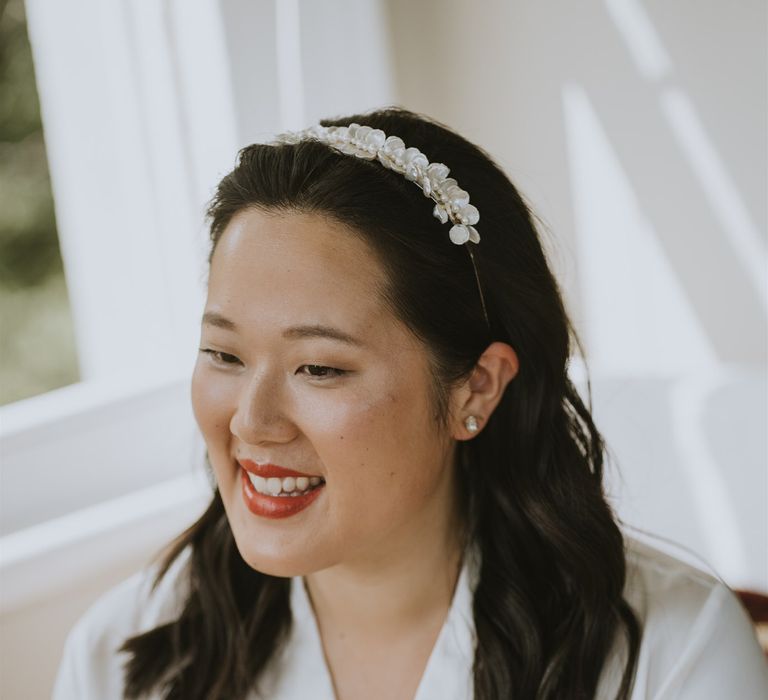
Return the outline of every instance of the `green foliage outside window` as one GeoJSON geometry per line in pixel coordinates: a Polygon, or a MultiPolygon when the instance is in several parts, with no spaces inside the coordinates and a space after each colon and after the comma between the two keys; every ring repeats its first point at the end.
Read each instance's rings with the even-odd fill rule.
{"type": "Polygon", "coordinates": [[[72,322],[60,252],[33,66],[22,0],[0,1],[0,404],[4,404],[76,382],[79,377],[72,322]]]}

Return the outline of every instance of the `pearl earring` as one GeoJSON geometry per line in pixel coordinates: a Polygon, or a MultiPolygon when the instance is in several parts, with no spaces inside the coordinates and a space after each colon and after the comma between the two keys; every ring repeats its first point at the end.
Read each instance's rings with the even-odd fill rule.
{"type": "Polygon", "coordinates": [[[472,433],[476,433],[479,428],[477,417],[472,414],[465,419],[464,423],[467,430],[472,433]]]}

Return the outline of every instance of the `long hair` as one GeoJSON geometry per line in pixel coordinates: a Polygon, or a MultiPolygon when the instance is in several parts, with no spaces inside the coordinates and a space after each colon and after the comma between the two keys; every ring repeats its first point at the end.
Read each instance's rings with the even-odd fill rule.
{"type": "MultiPolygon", "coordinates": [[[[235,169],[223,178],[209,206],[211,253],[234,214],[252,206],[266,211],[314,213],[341,223],[371,246],[387,271],[386,303],[426,347],[432,361],[437,416],[445,418],[449,390],[470,374],[483,350],[494,340],[510,344],[519,356],[519,370],[484,428],[475,438],[458,443],[457,468],[467,531],[481,553],[481,567],[472,605],[477,638],[473,671],[475,700],[593,698],[611,650],[626,643],[626,658],[617,699],[628,699],[633,684],[641,632],[637,618],[623,596],[626,572],[625,543],[603,489],[604,443],[585,405],[567,375],[567,365],[577,340],[526,204],[506,175],[483,150],[435,121],[402,109],[392,108],[320,122],[324,125],[366,124],[395,136],[426,154],[431,162],[444,162],[481,212],[481,242],[473,252],[491,327],[486,322],[473,266],[465,247],[452,244],[419,187],[376,162],[343,155],[316,141],[287,144],[255,144],[242,149],[235,169]]],[[[134,698],[154,688],[169,698],[243,698],[252,690],[290,631],[289,580],[252,570],[239,556],[218,492],[204,515],[176,541],[158,575],[158,581],[181,552],[189,551],[188,594],[179,618],[127,640],[126,688],[134,698]]]]}

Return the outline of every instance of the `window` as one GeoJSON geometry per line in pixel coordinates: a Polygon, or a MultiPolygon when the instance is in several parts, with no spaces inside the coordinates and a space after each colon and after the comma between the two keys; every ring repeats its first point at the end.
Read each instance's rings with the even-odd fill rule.
{"type": "Polygon", "coordinates": [[[47,160],[23,2],[19,0],[10,0],[0,18],[0,91],[4,95],[0,108],[0,311],[3,330],[0,340],[0,404],[5,404],[76,382],[79,377],[69,300],[59,246],[47,160]]]}

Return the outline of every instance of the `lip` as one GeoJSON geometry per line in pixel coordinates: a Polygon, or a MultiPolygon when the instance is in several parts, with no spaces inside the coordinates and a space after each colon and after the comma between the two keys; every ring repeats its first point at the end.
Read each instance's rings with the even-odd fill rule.
{"type": "Polygon", "coordinates": [[[260,465],[250,460],[245,459],[236,461],[244,470],[256,475],[266,478],[274,477],[281,478],[292,476],[295,477],[312,477],[321,475],[305,473],[268,463],[260,465]]]}
{"type": "Polygon", "coordinates": [[[324,482],[315,487],[305,495],[299,496],[269,496],[256,491],[252,484],[245,468],[240,468],[241,478],[242,494],[246,507],[255,515],[273,519],[290,517],[302,511],[315,501],[325,488],[324,482]]]}

